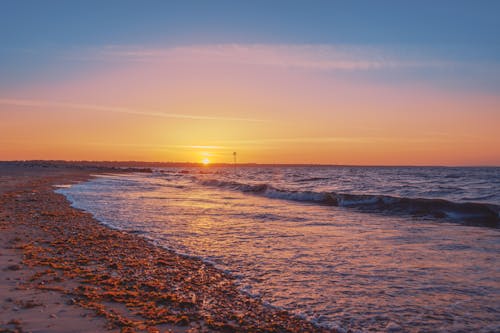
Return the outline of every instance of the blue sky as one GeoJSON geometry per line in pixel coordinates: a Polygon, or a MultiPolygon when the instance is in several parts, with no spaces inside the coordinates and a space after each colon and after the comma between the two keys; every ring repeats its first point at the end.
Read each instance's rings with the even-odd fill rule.
{"type": "Polygon", "coordinates": [[[65,46],[144,42],[179,43],[260,42],[304,43],[391,44],[440,44],[444,43],[481,45],[498,44],[498,33],[500,26],[498,15],[500,5],[497,1],[281,1],[158,1],[2,1],[0,38],[4,47],[47,46],[65,46]]]}
{"type": "MultiPolygon", "coordinates": [[[[499,1],[177,1],[10,1],[2,0],[0,16],[0,89],[22,85],[31,80],[48,79],[71,75],[75,71],[99,65],[67,57],[68,53],[75,54],[110,45],[169,47],[183,45],[229,43],[248,44],[304,44],[341,45],[384,48],[389,54],[459,62],[478,67],[457,68],[444,74],[446,83],[452,88],[463,77],[468,77],[472,88],[496,92],[500,90],[496,69],[500,61],[500,37],[499,1]],[[485,67],[495,69],[485,73],[485,67]]],[[[413,73],[377,73],[373,75],[391,80],[422,78],[437,82],[443,78],[443,73],[434,71],[418,71],[413,73]]]]}

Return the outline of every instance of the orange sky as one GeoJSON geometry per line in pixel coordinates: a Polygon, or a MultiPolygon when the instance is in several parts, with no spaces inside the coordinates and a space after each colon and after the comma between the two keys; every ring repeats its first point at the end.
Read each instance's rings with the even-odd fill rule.
{"type": "Polygon", "coordinates": [[[3,89],[0,96],[0,160],[29,159],[184,161],[199,162],[206,158],[213,162],[232,162],[232,151],[237,151],[239,162],[272,163],[304,163],[390,165],[500,165],[500,97],[483,92],[449,89],[424,80],[379,79],[376,73],[448,66],[443,63],[410,61],[403,59],[374,62],[354,54],[336,54],[332,48],[320,52],[312,47],[260,45],[242,46],[227,45],[203,46],[163,49],[107,49],[89,52],[80,56],[97,58],[99,65],[61,78],[39,79],[21,88],[3,89]]]}

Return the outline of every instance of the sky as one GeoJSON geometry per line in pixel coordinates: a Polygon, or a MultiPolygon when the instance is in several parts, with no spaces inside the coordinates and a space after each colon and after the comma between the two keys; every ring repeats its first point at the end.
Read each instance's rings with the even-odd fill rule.
{"type": "Polygon", "coordinates": [[[37,159],[98,160],[126,160],[230,163],[236,150],[239,163],[299,163],[377,165],[500,165],[500,1],[107,1],[0,1],[0,160],[37,159]]]}

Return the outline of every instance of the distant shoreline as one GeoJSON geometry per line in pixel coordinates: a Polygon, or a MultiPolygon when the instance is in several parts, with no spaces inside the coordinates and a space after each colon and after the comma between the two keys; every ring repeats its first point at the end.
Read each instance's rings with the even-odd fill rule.
{"type": "Polygon", "coordinates": [[[158,162],[136,161],[92,161],[84,160],[80,161],[66,160],[0,160],[0,165],[37,166],[53,167],[102,168],[119,168],[123,171],[123,168],[142,168],[175,167],[200,167],[204,168],[211,167],[298,167],[332,167],[387,168],[500,168],[500,165],[422,165],[361,165],[335,164],[285,163],[277,163],[273,164],[267,163],[211,163],[207,166],[202,163],[188,162],[158,162]]]}

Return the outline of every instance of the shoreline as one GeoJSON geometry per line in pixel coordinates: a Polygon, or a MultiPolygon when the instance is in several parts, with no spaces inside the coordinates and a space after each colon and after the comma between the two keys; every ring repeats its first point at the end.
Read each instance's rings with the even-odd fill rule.
{"type": "Polygon", "coordinates": [[[88,213],[72,208],[65,196],[54,192],[54,186],[83,181],[98,173],[141,171],[133,169],[119,170],[107,167],[87,168],[78,165],[61,167],[10,165],[0,164],[0,225],[2,246],[0,253],[2,276],[0,283],[0,307],[4,310],[0,316],[0,332],[36,331],[41,332],[89,331],[138,332],[258,331],[263,332],[330,332],[286,312],[266,305],[261,301],[239,291],[232,277],[199,259],[180,255],[172,251],[156,246],[139,236],[110,228],[96,220],[88,213]]]}
{"type": "MultiPolygon", "coordinates": [[[[159,167],[185,167],[189,168],[193,167],[200,168],[207,167],[203,163],[195,162],[185,162],[137,161],[132,161],[121,160],[117,161],[95,160],[96,161],[83,160],[79,161],[75,160],[0,160],[0,164],[4,163],[9,164],[24,164],[41,165],[61,167],[78,165],[82,167],[120,167],[137,169],[138,168],[149,169],[159,167]]],[[[287,167],[315,167],[319,168],[330,167],[378,168],[441,168],[445,169],[462,168],[470,169],[477,168],[500,168],[500,165],[492,164],[448,164],[392,164],[334,164],[328,163],[324,164],[310,163],[272,163],[238,162],[237,167],[276,167],[280,168],[287,167]]],[[[233,167],[235,162],[229,163],[218,162],[214,163],[210,163],[210,167],[233,167]]]]}

